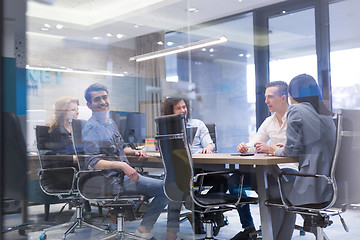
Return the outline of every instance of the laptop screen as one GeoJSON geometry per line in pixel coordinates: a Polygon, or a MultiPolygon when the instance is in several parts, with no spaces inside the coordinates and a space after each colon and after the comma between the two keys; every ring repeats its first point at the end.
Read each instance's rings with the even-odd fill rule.
{"type": "Polygon", "coordinates": [[[192,143],[196,134],[197,128],[198,127],[189,127],[191,128],[186,128],[187,140],[190,145],[192,145],[192,143]]]}

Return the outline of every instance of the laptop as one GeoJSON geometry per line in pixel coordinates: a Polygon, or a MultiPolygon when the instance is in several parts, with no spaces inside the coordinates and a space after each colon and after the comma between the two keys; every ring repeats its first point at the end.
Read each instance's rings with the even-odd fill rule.
{"type": "Polygon", "coordinates": [[[198,127],[188,127],[186,128],[187,140],[190,145],[192,145],[192,143],[196,134],[197,128],[198,127]]]}

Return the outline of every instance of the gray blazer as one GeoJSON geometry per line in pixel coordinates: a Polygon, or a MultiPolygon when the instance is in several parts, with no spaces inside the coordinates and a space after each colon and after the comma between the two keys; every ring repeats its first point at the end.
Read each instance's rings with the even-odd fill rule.
{"type": "MultiPolygon", "coordinates": [[[[288,121],[286,135],[287,139],[285,147],[285,156],[298,157],[299,163],[299,172],[307,174],[323,174],[329,176],[335,144],[335,125],[331,116],[318,114],[311,104],[307,103],[292,104],[288,109],[287,116],[288,121]]],[[[284,187],[285,197],[294,205],[300,205],[316,203],[322,203],[330,200],[331,196],[331,187],[323,180],[306,177],[296,177],[293,181],[287,182],[284,187]]]]}

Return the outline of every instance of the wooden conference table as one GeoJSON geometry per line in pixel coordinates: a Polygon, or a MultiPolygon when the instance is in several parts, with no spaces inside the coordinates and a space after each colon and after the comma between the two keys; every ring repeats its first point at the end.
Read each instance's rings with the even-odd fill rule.
{"type": "MultiPolygon", "coordinates": [[[[193,161],[194,165],[208,166],[211,168],[215,165],[223,169],[224,169],[224,164],[234,165],[236,164],[241,165],[254,166],[255,168],[258,192],[261,223],[261,228],[263,239],[268,240],[273,240],[271,216],[269,208],[265,206],[265,202],[268,198],[267,188],[268,189],[267,177],[266,175],[274,170],[274,165],[282,163],[292,163],[297,162],[297,158],[292,158],[272,156],[264,154],[256,154],[253,156],[234,156],[229,153],[215,153],[211,154],[192,154],[193,161]]],[[[148,158],[142,162],[143,166],[150,166],[154,164],[161,164],[160,152],[148,152],[148,158]]],[[[129,161],[133,163],[139,162],[135,159],[129,156],[129,161]]]]}

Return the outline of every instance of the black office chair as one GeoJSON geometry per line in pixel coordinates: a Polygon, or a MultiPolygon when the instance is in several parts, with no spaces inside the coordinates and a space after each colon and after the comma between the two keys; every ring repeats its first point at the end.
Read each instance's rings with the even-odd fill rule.
{"type": "Polygon", "coordinates": [[[77,172],[73,162],[73,155],[57,154],[54,151],[60,143],[52,142],[50,139],[49,130],[49,126],[35,126],[36,142],[40,164],[40,169],[39,173],[40,179],[40,186],[44,193],[55,196],[69,203],[70,206],[75,206],[76,210],[76,219],[65,223],[47,228],[43,230],[43,234],[40,235],[40,239],[47,239],[47,232],[53,230],[69,226],[63,235],[63,239],[66,239],[67,235],[74,231],[76,227],[86,226],[106,233],[106,230],[86,222],[84,220],[82,216],[83,210],[83,202],[81,197],[78,192],[75,181],[77,172]]]}
{"type": "Polygon", "coordinates": [[[359,188],[360,176],[359,172],[360,166],[359,156],[360,156],[360,110],[348,110],[342,109],[340,114],[341,114],[343,121],[341,136],[341,144],[339,152],[339,160],[336,166],[336,171],[335,175],[338,188],[338,192],[337,199],[334,205],[337,207],[342,207],[345,205],[350,207],[354,204],[360,204],[360,193],[359,188]]]}
{"type": "Polygon", "coordinates": [[[296,227],[298,229],[303,230],[306,232],[311,232],[312,227],[316,227],[316,239],[329,239],[323,231],[323,229],[329,226],[333,223],[330,219],[331,216],[339,215],[340,219],[346,232],[348,229],[343,219],[340,214],[347,210],[345,205],[341,210],[331,209],[335,202],[338,194],[337,183],[336,184],[335,173],[337,163],[340,158],[339,152],[340,153],[343,146],[342,142],[344,138],[348,133],[343,129],[344,125],[343,126],[344,120],[343,111],[339,111],[336,122],[336,143],[331,166],[330,171],[327,175],[313,174],[315,175],[298,173],[280,173],[278,177],[278,182],[281,198],[281,203],[275,200],[270,200],[266,202],[267,205],[272,206],[284,207],[289,211],[305,216],[304,225],[302,228],[296,227]],[[291,176],[292,176],[309,178],[308,177],[324,180],[327,182],[329,190],[331,189],[331,197],[328,201],[321,203],[298,205],[293,205],[285,196],[283,188],[283,182],[286,181],[286,176],[291,176]]]}
{"type": "Polygon", "coordinates": [[[205,124],[209,132],[211,138],[215,146],[214,152],[217,152],[217,136],[216,127],[216,123],[207,123],[205,124]]]}
{"type": "MultiPolygon", "coordinates": [[[[79,168],[77,185],[80,195],[85,199],[91,201],[95,201],[100,205],[111,209],[111,212],[116,214],[117,228],[114,233],[101,239],[110,239],[115,238],[124,239],[128,237],[136,239],[143,239],[131,233],[125,232],[124,225],[125,216],[126,217],[131,220],[142,217],[142,213],[138,214],[141,210],[142,204],[147,200],[146,196],[135,193],[123,193],[120,188],[119,191],[114,193],[109,178],[104,176],[104,171],[100,170],[91,170],[86,166],[85,161],[86,155],[82,152],[83,148],[82,129],[86,122],[82,120],[70,120],[72,137],[73,142],[79,168]]],[[[119,177],[124,178],[124,173],[119,170],[119,177]]]]}
{"type": "MultiPolygon", "coordinates": [[[[213,223],[212,221],[214,212],[224,212],[229,210],[236,209],[236,205],[246,203],[241,201],[241,196],[234,196],[222,192],[204,193],[201,182],[208,176],[216,174],[228,174],[236,171],[230,171],[210,172],[193,175],[193,163],[186,134],[186,127],[184,114],[178,114],[176,115],[169,115],[156,118],[157,134],[155,137],[158,142],[162,160],[165,168],[165,183],[164,187],[165,193],[169,200],[174,201],[183,202],[187,208],[193,211],[199,211],[201,214],[202,221],[206,223],[206,237],[203,239],[213,239],[213,223]],[[194,208],[193,204],[201,207],[200,209],[194,208]]],[[[242,175],[239,175],[240,179],[240,190],[242,186],[242,175]]]]}

